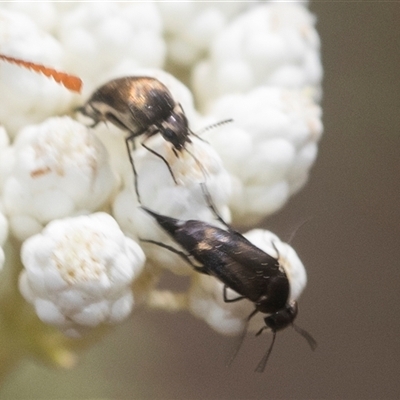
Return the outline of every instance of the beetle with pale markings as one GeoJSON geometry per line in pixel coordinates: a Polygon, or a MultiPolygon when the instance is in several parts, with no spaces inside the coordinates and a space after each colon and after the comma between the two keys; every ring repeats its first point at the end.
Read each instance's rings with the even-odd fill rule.
{"type": "MultiPolygon", "coordinates": [[[[129,133],[125,140],[135,179],[135,190],[140,203],[137,180],[137,172],[131,155],[130,142],[135,149],[134,139],[144,134],[144,138],[141,143],[147,150],[161,159],[166,165],[175,183],[177,183],[170,166],[165,158],[145,144],[146,140],[159,132],[167,142],[172,144],[172,150],[177,157],[185,149],[195,160],[201,166],[199,162],[186,147],[192,142],[190,135],[199,136],[190,130],[187,118],[181,105],[175,101],[167,87],[156,78],[141,76],[129,76],[112,80],[97,89],[83,106],[78,108],[77,110],[94,121],[91,127],[95,127],[98,123],[109,121],[121,129],[129,133]]],[[[212,126],[216,126],[232,120],[225,120],[212,126]]]]}
{"type": "MultiPolygon", "coordinates": [[[[223,298],[226,303],[247,299],[254,303],[255,309],[247,318],[247,323],[257,313],[269,314],[264,318],[265,325],[258,331],[257,336],[265,329],[269,329],[273,334],[273,340],[266,353],[256,368],[256,372],[263,372],[273,346],[277,332],[291,325],[307,340],[311,348],[315,349],[316,343],[310,334],[293,324],[298,312],[297,301],[289,301],[290,291],[290,282],[278,258],[273,257],[253,244],[224,221],[217,212],[207,192],[206,195],[209,206],[218,220],[224,225],[226,230],[205,222],[196,220],[181,220],[162,215],[143,207],[142,208],[155,219],[160,227],[178,244],[185,250],[183,251],[157,241],[142,239],[142,241],[155,244],[175,253],[194,268],[198,272],[216,277],[224,284],[223,298]],[[229,287],[240,295],[230,300],[226,294],[229,287]]],[[[242,340],[247,331],[243,330],[242,340]]]]}

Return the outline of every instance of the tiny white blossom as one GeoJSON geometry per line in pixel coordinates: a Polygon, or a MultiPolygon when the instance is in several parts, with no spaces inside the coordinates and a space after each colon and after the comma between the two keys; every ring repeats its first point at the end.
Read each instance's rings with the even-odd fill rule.
{"type": "Polygon", "coordinates": [[[308,178],[309,171],[317,155],[317,144],[322,132],[321,109],[310,97],[308,92],[267,87],[261,87],[242,95],[226,95],[215,102],[211,112],[215,118],[222,120],[234,116],[234,122],[204,135],[219,153],[233,180],[233,194],[231,202],[233,220],[246,225],[254,224],[264,217],[280,209],[290,197],[304,185],[308,178]]]}
{"type": "MultiPolygon", "coordinates": [[[[254,304],[246,299],[235,302],[226,303],[223,298],[223,283],[211,276],[203,276],[198,274],[192,277],[192,284],[189,290],[189,310],[196,316],[204,320],[214,329],[222,334],[231,335],[236,335],[244,329],[246,320],[254,309],[254,304]]],[[[280,241],[280,239],[272,232],[260,229],[255,229],[248,232],[244,235],[253,244],[272,256],[278,258],[279,263],[285,272],[290,284],[290,295],[288,299],[288,303],[298,299],[305,287],[307,279],[305,269],[302,263],[293,248],[287,244],[280,241]]],[[[259,330],[265,323],[263,322],[264,314],[259,313],[250,320],[249,330],[259,330]]],[[[237,293],[228,288],[227,294],[227,298],[232,299],[239,296],[237,293]]]]}
{"type": "Polygon", "coordinates": [[[260,229],[254,229],[244,234],[247,239],[265,252],[278,259],[279,263],[284,270],[290,285],[290,296],[288,300],[289,302],[298,300],[306,285],[307,281],[307,277],[305,268],[294,249],[288,244],[281,241],[276,235],[269,231],[260,229]]]}
{"type": "Polygon", "coordinates": [[[27,2],[12,1],[8,2],[2,2],[1,7],[6,8],[14,12],[17,12],[25,15],[37,25],[41,30],[53,33],[56,28],[57,24],[58,17],[55,5],[53,2],[27,2]]]}
{"type": "MultiPolygon", "coordinates": [[[[191,286],[188,293],[188,308],[190,312],[198,318],[203,320],[215,330],[220,333],[226,335],[238,335],[245,327],[246,319],[254,309],[254,307],[251,302],[245,299],[242,301],[226,303],[223,298],[223,283],[212,276],[197,274],[192,277],[191,286]]],[[[229,288],[227,291],[228,298],[234,298],[239,295],[229,288]]]]}
{"type": "MultiPolygon", "coordinates": [[[[41,121],[50,116],[67,112],[75,98],[72,93],[52,79],[22,67],[0,60],[0,70],[1,74],[0,85],[0,118],[1,122],[7,129],[12,137],[23,126],[41,121]]],[[[8,10],[0,9],[0,45],[1,53],[10,56],[60,69],[62,65],[64,50],[56,39],[48,33],[39,29],[31,20],[22,14],[8,10]]]]}
{"type": "Polygon", "coordinates": [[[10,141],[7,133],[5,128],[2,126],[0,126],[0,152],[4,151],[4,149],[8,147],[10,143],[10,141]]]}
{"type": "Polygon", "coordinates": [[[88,329],[104,323],[113,324],[119,323],[129,315],[134,304],[134,296],[131,290],[131,285],[141,272],[145,259],[144,253],[136,242],[129,238],[125,237],[114,219],[106,213],[97,213],[91,215],[52,221],[41,233],[30,238],[23,243],[21,257],[25,268],[20,274],[20,291],[27,301],[33,304],[40,319],[44,322],[55,326],[69,336],[78,337],[88,329]]]}
{"type": "Polygon", "coordinates": [[[143,148],[138,149],[135,154],[137,162],[138,181],[143,205],[165,215],[183,219],[196,218],[202,220],[210,220],[211,213],[207,205],[207,201],[199,183],[205,183],[216,206],[222,208],[221,213],[230,220],[229,212],[227,206],[231,190],[231,183],[229,175],[225,169],[219,156],[211,145],[193,136],[191,139],[192,143],[186,145],[185,149],[177,157],[172,150],[171,144],[160,138],[148,141],[150,147],[163,157],[170,167],[176,182],[162,159],[152,154],[143,148]]]}
{"type": "Polygon", "coordinates": [[[118,182],[108,163],[106,150],[97,138],[83,125],[67,117],[56,117],[47,120],[39,125],[27,127],[21,131],[14,145],[15,151],[15,161],[13,170],[5,181],[3,199],[6,212],[10,219],[11,230],[16,237],[22,240],[40,231],[45,224],[54,219],[85,213],[97,210],[110,198],[118,182]]]}
{"type": "Polygon", "coordinates": [[[186,1],[184,2],[160,2],[156,4],[160,10],[163,20],[165,28],[168,48],[168,57],[172,63],[182,66],[190,66],[194,64],[203,57],[205,53],[214,39],[226,26],[229,20],[235,16],[248,5],[246,2],[208,2],[186,1]]]}
{"type": "Polygon", "coordinates": [[[193,73],[193,84],[201,109],[206,110],[213,100],[228,93],[243,93],[262,85],[300,89],[311,86],[319,93],[322,74],[322,69],[319,54],[319,39],[314,27],[315,19],[304,5],[298,3],[282,4],[270,3],[253,7],[231,22],[214,40],[212,45],[209,59],[198,63],[193,73]]]}
{"type": "Polygon", "coordinates": [[[60,14],[57,34],[63,47],[68,55],[64,66],[69,72],[77,75],[85,81],[84,93],[89,93],[110,76],[110,71],[121,65],[128,63],[132,69],[145,67],[156,68],[162,67],[165,57],[165,46],[162,34],[162,22],[156,5],[150,2],[129,2],[125,3],[111,2],[78,2],[66,12],[60,14]]]}

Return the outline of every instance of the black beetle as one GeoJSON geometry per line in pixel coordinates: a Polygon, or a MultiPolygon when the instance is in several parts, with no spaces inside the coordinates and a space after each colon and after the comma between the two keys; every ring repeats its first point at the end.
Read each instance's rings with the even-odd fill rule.
{"type": "MultiPolygon", "coordinates": [[[[161,215],[142,206],[147,213],[154,217],[157,222],[187,253],[162,243],[151,240],[142,239],[142,241],[159,245],[177,254],[193,267],[198,272],[217,277],[224,285],[223,296],[224,302],[232,302],[247,298],[254,303],[256,309],[248,316],[247,323],[258,312],[269,314],[264,319],[265,324],[256,335],[260,334],[265,329],[270,329],[273,334],[273,339],[268,350],[256,368],[256,372],[263,372],[274,343],[277,331],[282,330],[291,325],[306,339],[313,351],[316,347],[316,343],[310,334],[293,324],[298,312],[297,301],[289,302],[290,288],[290,282],[278,258],[271,256],[250,242],[241,234],[228,225],[217,212],[204,185],[202,185],[210,208],[216,217],[228,229],[225,230],[205,222],[196,220],[181,220],[161,215]],[[238,293],[239,297],[228,299],[227,294],[227,287],[238,293]],[[191,258],[192,258],[201,265],[196,265],[191,258]]],[[[246,333],[246,328],[241,338],[242,340],[246,333]]]]}
{"type": "MultiPolygon", "coordinates": [[[[189,129],[187,118],[180,104],[175,101],[166,86],[155,78],[139,76],[135,77],[130,76],[115,79],[110,81],[97,89],[83,106],[76,110],[93,119],[93,127],[99,123],[109,121],[121,129],[129,132],[129,136],[125,138],[128,153],[135,177],[135,190],[140,203],[137,182],[137,174],[130,151],[129,142],[134,145],[134,138],[142,135],[146,136],[141,144],[150,152],[163,160],[167,166],[175,183],[177,183],[170,166],[164,157],[144,144],[145,140],[159,132],[166,141],[171,143],[173,152],[176,156],[184,149],[201,165],[191,152],[185,146],[191,142],[190,135],[198,136],[189,129]]],[[[225,120],[214,125],[219,125],[232,120],[225,120]]]]}

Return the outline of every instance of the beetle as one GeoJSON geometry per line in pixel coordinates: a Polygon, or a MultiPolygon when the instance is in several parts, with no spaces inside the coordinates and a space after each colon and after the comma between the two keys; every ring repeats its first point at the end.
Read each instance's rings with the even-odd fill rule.
{"type": "Polygon", "coordinates": [[[216,277],[224,284],[223,298],[226,303],[247,299],[254,303],[255,309],[248,317],[246,327],[241,337],[241,342],[246,334],[248,322],[257,313],[269,314],[264,318],[265,325],[257,332],[257,336],[261,334],[263,330],[268,329],[273,333],[273,338],[270,346],[256,368],[256,372],[263,372],[274,344],[277,332],[291,325],[306,339],[313,351],[316,347],[316,342],[309,333],[300,328],[293,323],[298,313],[298,306],[296,301],[289,301],[290,289],[290,282],[278,258],[273,257],[253,244],[224,221],[213,204],[204,184],[202,186],[209,206],[216,218],[223,224],[226,230],[205,222],[196,220],[181,220],[162,215],[142,206],[142,209],[152,216],[167,234],[187,252],[182,251],[160,242],[145,239],[141,241],[152,243],[165,248],[177,254],[198,272],[216,277]],[[227,292],[228,287],[240,295],[232,299],[228,299],[227,292]],[[193,263],[192,257],[198,264],[193,263]]]}
{"type": "MultiPolygon", "coordinates": [[[[181,151],[186,150],[195,160],[199,164],[198,160],[194,156],[186,147],[191,141],[190,135],[198,136],[189,129],[188,121],[181,105],[173,99],[172,95],[165,85],[155,78],[143,76],[129,76],[112,80],[97,89],[83,106],[76,110],[89,117],[94,121],[92,127],[95,127],[98,123],[108,121],[130,134],[124,139],[135,178],[135,190],[140,203],[140,197],[138,191],[137,174],[131,154],[129,143],[131,142],[134,148],[134,139],[142,135],[146,136],[141,144],[150,152],[163,160],[167,166],[175,183],[177,183],[170,166],[164,157],[146,145],[145,141],[159,132],[167,142],[171,143],[174,154],[178,156],[181,151]]],[[[216,124],[217,125],[232,121],[227,120],[216,124]]]]}

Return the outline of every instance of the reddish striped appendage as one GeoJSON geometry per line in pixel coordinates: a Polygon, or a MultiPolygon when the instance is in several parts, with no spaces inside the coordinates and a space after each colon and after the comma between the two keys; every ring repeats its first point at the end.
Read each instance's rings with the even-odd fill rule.
{"type": "Polygon", "coordinates": [[[69,90],[79,93],[81,92],[82,84],[82,80],[76,76],[70,75],[66,73],[58,71],[52,68],[47,67],[43,65],[7,56],[0,54],[0,59],[32,70],[36,72],[44,74],[45,76],[53,78],[57,83],[59,83],[69,90]]]}

